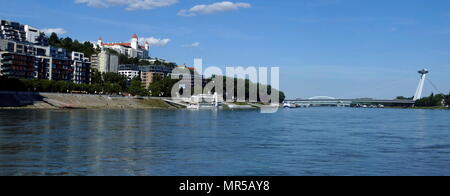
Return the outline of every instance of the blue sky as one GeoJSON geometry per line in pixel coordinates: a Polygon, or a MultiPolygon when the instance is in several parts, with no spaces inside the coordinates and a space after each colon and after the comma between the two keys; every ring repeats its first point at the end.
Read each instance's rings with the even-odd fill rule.
{"type": "MultiPolygon", "coordinates": [[[[417,69],[426,68],[431,69],[430,80],[443,92],[450,92],[450,0],[281,0],[244,0],[234,1],[231,7],[210,6],[222,0],[83,0],[47,0],[43,1],[29,0],[0,0],[0,18],[12,20],[40,28],[63,28],[66,33],[62,36],[68,36],[83,41],[97,40],[100,35],[106,41],[128,41],[133,33],[137,33],[140,37],[171,40],[167,44],[161,43],[151,49],[152,56],[162,58],[182,64],[192,65],[194,58],[203,58],[205,66],[279,66],[281,73],[281,88],[289,98],[305,98],[322,95],[344,98],[372,97],[377,98],[392,98],[398,95],[413,96],[418,82],[417,69]],[[197,5],[211,5],[198,7],[190,9],[197,5]]],[[[424,93],[438,92],[428,84],[424,93]]]]}

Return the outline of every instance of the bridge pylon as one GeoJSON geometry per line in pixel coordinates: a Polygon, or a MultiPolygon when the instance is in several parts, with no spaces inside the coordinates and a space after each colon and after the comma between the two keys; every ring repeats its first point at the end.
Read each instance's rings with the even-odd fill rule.
{"type": "Polygon", "coordinates": [[[418,72],[420,75],[420,77],[419,84],[414,97],[413,100],[416,101],[422,98],[422,96],[424,85],[426,78],[426,77],[429,72],[430,71],[426,69],[423,69],[418,71],[418,72]]]}

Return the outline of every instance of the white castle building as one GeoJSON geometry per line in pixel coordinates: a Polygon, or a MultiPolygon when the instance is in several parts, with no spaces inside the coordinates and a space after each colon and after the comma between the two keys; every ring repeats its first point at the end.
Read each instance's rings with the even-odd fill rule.
{"type": "Polygon", "coordinates": [[[100,37],[95,46],[96,48],[105,49],[107,48],[112,49],[118,52],[118,53],[126,55],[131,58],[136,58],[145,59],[149,58],[149,54],[150,46],[148,42],[145,42],[145,46],[139,45],[139,41],[138,37],[135,33],[132,37],[131,42],[127,43],[104,43],[102,38],[100,37]]]}

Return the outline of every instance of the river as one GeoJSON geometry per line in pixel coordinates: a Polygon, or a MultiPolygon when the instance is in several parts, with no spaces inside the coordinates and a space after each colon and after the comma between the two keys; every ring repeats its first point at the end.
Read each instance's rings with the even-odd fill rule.
{"type": "Polygon", "coordinates": [[[301,175],[450,175],[450,111],[434,110],[373,109],[349,108],[309,108],[307,109],[282,109],[274,114],[262,114],[255,110],[233,111],[229,110],[209,111],[163,110],[0,110],[0,175],[170,175],[233,175],[280,175],[284,176],[301,175]]]}

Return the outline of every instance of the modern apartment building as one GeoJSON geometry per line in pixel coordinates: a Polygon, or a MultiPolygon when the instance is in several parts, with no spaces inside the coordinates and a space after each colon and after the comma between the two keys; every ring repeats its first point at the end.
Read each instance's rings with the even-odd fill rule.
{"type": "Polygon", "coordinates": [[[36,45],[47,46],[49,45],[48,40],[48,39],[45,34],[38,29],[30,26],[28,25],[24,25],[24,29],[26,37],[26,41],[27,41],[36,45]]]}
{"type": "Polygon", "coordinates": [[[30,26],[4,20],[0,20],[0,75],[3,75],[12,77],[33,79],[31,78],[54,80],[81,83],[90,83],[90,63],[88,59],[84,57],[84,54],[75,52],[71,54],[65,49],[48,46],[48,39],[37,29],[30,26]]]}
{"type": "Polygon", "coordinates": [[[90,83],[91,63],[88,58],[85,57],[83,53],[77,52],[72,52],[72,56],[71,54],[73,65],[72,63],[73,70],[74,68],[73,78],[73,82],[77,84],[79,84],[90,83]]]}
{"type": "Polygon", "coordinates": [[[45,51],[38,50],[38,48],[36,48],[31,44],[25,42],[21,43],[11,40],[0,39],[0,75],[4,75],[13,77],[24,78],[35,78],[37,75],[37,64],[38,60],[35,55],[39,52],[41,53],[45,53],[45,51]]]}
{"type": "Polygon", "coordinates": [[[104,73],[109,72],[111,72],[118,73],[119,61],[119,60],[118,56],[110,53],[110,52],[103,50],[103,51],[96,55],[91,56],[92,68],[104,73]]]}
{"type": "Polygon", "coordinates": [[[8,40],[12,40],[21,42],[25,42],[26,40],[26,34],[24,25],[21,25],[20,23],[9,21],[4,20],[0,20],[0,39],[8,40]]]}
{"type": "Polygon", "coordinates": [[[135,70],[123,70],[119,71],[119,74],[125,76],[128,80],[129,81],[130,81],[135,78],[138,77],[140,77],[140,72],[135,70]]]}
{"type": "Polygon", "coordinates": [[[158,76],[162,78],[166,76],[164,73],[150,72],[141,72],[141,76],[142,87],[148,89],[151,83],[152,84],[158,76]]]}
{"type": "Polygon", "coordinates": [[[130,79],[130,75],[132,79],[137,74],[135,73],[139,73],[139,77],[141,77],[142,85],[142,87],[147,88],[151,85],[150,84],[154,82],[154,80],[157,76],[164,77],[170,76],[172,72],[173,68],[163,65],[141,65],[125,64],[121,64],[123,65],[119,65],[119,73],[126,76],[130,79]]]}
{"type": "Polygon", "coordinates": [[[35,62],[36,60],[34,56],[27,55],[23,54],[18,54],[7,52],[0,52],[0,76],[6,75],[7,76],[22,78],[35,78],[35,62]]]}

